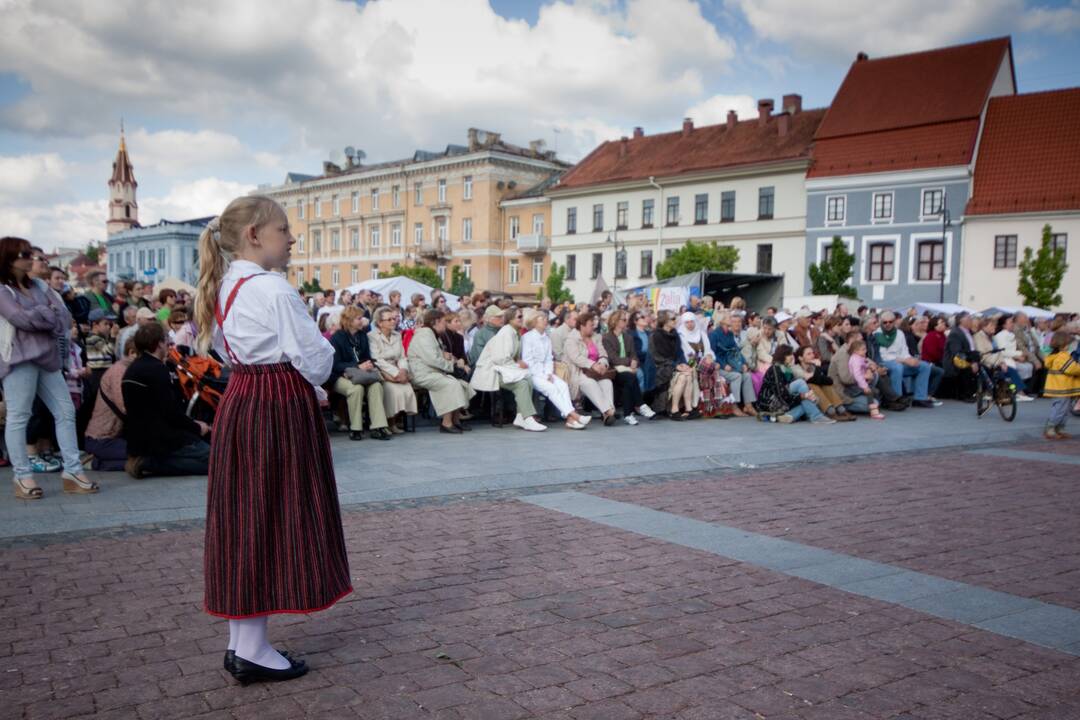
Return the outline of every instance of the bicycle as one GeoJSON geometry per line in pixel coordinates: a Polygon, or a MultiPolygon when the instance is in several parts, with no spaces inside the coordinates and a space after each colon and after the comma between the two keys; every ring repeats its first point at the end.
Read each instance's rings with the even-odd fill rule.
{"type": "Polygon", "coordinates": [[[977,378],[976,399],[976,407],[977,417],[981,417],[987,413],[992,405],[997,405],[1001,417],[1007,422],[1011,422],[1015,419],[1017,411],[1017,388],[999,368],[993,368],[993,374],[984,367],[980,367],[977,378]]]}

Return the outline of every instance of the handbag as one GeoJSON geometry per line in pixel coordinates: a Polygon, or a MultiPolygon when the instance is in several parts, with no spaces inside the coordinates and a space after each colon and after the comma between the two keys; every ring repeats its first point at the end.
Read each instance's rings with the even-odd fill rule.
{"type": "Polygon", "coordinates": [[[617,372],[609,367],[604,370],[605,371],[599,372],[595,371],[592,367],[583,369],[583,373],[588,377],[596,381],[607,380],[613,380],[617,377],[617,372]]]}
{"type": "Polygon", "coordinates": [[[356,367],[357,368],[345,368],[344,375],[347,379],[354,384],[366,386],[382,381],[382,374],[376,369],[367,370],[356,367]]]}

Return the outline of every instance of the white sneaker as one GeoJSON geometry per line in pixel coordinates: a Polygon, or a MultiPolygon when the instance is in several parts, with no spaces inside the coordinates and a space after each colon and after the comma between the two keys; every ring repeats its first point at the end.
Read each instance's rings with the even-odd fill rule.
{"type": "Polygon", "coordinates": [[[1035,400],[1035,398],[1031,396],[1024,394],[1017,394],[1016,400],[1020,402],[1030,402],[1035,400]]]}
{"type": "Polygon", "coordinates": [[[639,424],[637,420],[632,413],[624,416],[624,423],[631,426],[635,426],[639,424]]]}
{"type": "Polygon", "coordinates": [[[643,405],[637,408],[638,412],[646,419],[650,419],[654,417],[656,413],[647,405],[643,405]]]}
{"type": "Polygon", "coordinates": [[[593,418],[591,415],[585,414],[579,414],[579,422],[582,426],[586,426],[590,423],[593,418]]]}
{"type": "Polygon", "coordinates": [[[568,429],[577,430],[585,430],[585,425],[580,422],[574,421],[567,421],[565,424],[568,429]]]}
{"type": "Polygon", "coordinates": [[[548,428],[536,420],[531,416],[524,419],[524,423],[519,426],[528,431],[539,432],[544,431],[548,428]]]}

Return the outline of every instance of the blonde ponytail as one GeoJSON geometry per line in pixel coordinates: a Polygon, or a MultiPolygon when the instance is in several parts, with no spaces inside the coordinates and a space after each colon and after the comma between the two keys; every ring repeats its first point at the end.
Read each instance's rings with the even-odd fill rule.
{"type": "Polygon", "coordinates": [[[263,196],[245,196],[233,200],[222,213],[208,224],[200,236],[198,245],[200,270],[195,299],[195,319],[198,330],[196,349],[202,355],[209,351],[216,323],[215,310],[223,279],[229,264],[240,248],[245,228],[252,226],[259,228],[272,220],[276,212],[284,212],[273,199],[263,196]]]}

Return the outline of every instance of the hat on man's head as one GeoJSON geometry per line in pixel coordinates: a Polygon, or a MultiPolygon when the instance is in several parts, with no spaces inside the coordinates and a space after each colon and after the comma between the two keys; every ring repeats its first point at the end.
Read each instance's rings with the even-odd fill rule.
{"type": "Polygon", "coordinates": [[[500,309],[497,305],[492,304],[487,307],[484,313],[483,318],[486,320],[496,317],[501,317],[504,311],[500,309]]]}
{"type": "Polygon", "coordinates": [[[774,318],[778,324],[792,319],[792,316],[786,312],[780,311],[775,314],[774,318]]]}
{"type": "Polygon", "coordinates": [[[115,315],[111,313],[106,313],[102,308],[95,308],[89,312],[88,319],[90,323],[99,322],[97,321],[106,320],[114,321],[117,319],[115,315]]]}
{"type": "Polygon", "coordinates": [[[814,315],[808,308],[802,308],[797,312],[795,317],[800,319],[803,318],[808,318],[814,315]]]}
{"type": "Polygon", "coordinates": [[[136,320],[151,320],[156,319],[156,315],[153,311],[148,308],[144,307],[140,307],[136,314],[136,320]]]}

